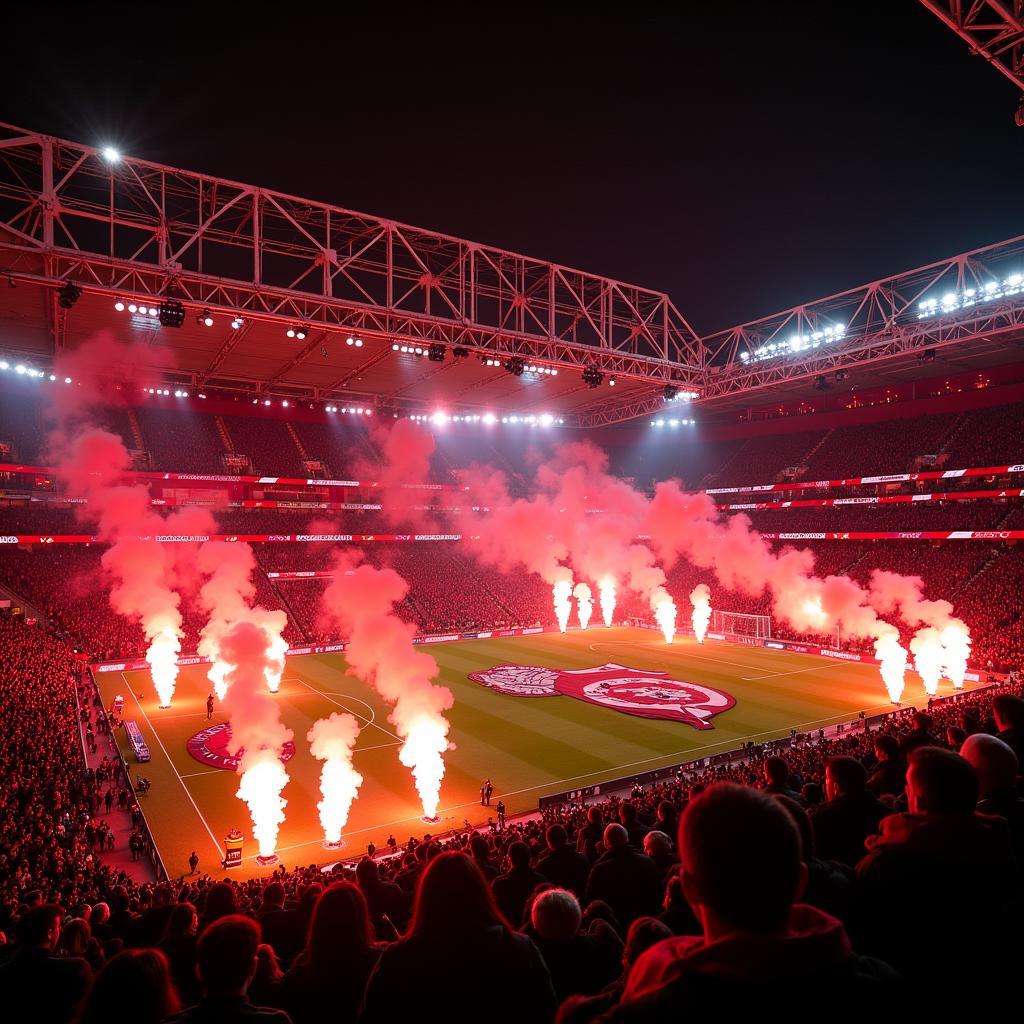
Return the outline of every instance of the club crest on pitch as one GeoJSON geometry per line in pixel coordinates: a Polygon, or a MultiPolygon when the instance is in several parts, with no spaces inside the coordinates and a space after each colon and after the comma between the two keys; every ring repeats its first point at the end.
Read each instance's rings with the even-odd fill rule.
{"type": "Polygon", "coordinates": [[[563,695],[635,716],[682,722],[698,729],[712,729],[711,717],[735,706],[735,699],[729,694],[705,685],[672,679],[667,672],[636,669],[610,663],[595,668],[579,670],[558,670],[534,666],[503,664],[481,672],[469,674],[470,679],[505,695],[537,697],[563,695]]]}

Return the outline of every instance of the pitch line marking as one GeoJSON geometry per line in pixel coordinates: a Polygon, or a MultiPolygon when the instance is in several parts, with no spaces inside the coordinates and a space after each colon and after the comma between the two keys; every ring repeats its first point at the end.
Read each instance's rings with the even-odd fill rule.
{"type": "Polygon", "coordinates": [[[747,670],[756,669],[760,667],[749,663],[738,663],[722,659],[698,654],[678,647],[676,651],[671,650],[674,645],[664,645],[656,643],[624,642],[609,641],[590,644],[590,649],[595,651],[600,647],[636,646],[661,649],[665,653],[681,653],[688,657],[691,657],[721,665],[728,665],[747,670]]]}
{"type": "Polygon", "coordinates": [[[763,675],[751,677],[740,677],[744,681],[754,681],[779,677],[822,671],[832,668],[850,665],[850,663],[842,661],[833,661],[831,662],[826,662],[820,665],[809,668],[784,672],[771,673],[763,675]]]}
{"type": "Polygon", "coordinates": [[[376,723],[376,711],[366,702],[359,698],[346,694],[341,694],[334,696],[326,692],[319,690],[303,680],[299,680],[304,686],[340,707],[347,712],[360,719],[368,725],[372,725],[401,743],[405,743],[403,738],[376,723]],[[339,696],[353,700],[370,710],[371,718],[367,719],[353,711],[335,697],[339,696]]]}
{"type": "Polygon", "coordinates": [[[179,781],[189,800],[207,831],[217,851],[220,860],[224,859],[224,852],[211,829],[207,821],[198,807],[188,787],[169,756],[156,728],[150,720],[132,686],[122,670],[121,674],[124,684],[128,687],[139,710],[152,732],[169,764],[179,781]]]}

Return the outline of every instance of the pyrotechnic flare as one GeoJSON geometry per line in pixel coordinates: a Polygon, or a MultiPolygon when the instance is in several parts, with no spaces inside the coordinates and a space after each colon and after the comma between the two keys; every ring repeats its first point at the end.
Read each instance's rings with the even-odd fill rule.
{"type": "Polygon", "coordinates": [[[699,644],[703,644],[711,617],[710,590],[706,584],[701,583],[696,586],[690,594],[690,600],[693,608],[691,621],[696,639],[699,644]]]}
{"type": "Polygon", "coordinates": [[[569,579],[560,579],[553,584],[553,596],[554,608],[560,631],[565,634],[572,608],[571,599],[573,591],[571,575],[569,579]]]}
{"type": "Polygon", "coordinates": [[[360,728],[357,720],[352,714],[334,712],[327,718],[316,721],[307,735],[312,755],[323,762],[320,781],[322,800],[317,804],[326,846],[340,847],[342,833],[352,805],[364,778],[352,765],[353,752],[360,728]]]}
{"type": "Polygon", "coordinates": [[[584,582],[579,582],[573,590],[573,595],[577,601],[577,613],[579,622],[581,629],[586,630],[592,615],[593,605],[591,588],[584,582]]]}
{"type": "Polygon", "coordinates": [[[601,609],[605,627],[611,627],[613,620],[613,616],[616,603],[616,583],[614,578],[610,576],[603,576],[599,583],[599,592],[601,609]]]}
{"type": "Polygon", "coordinates": [[[154,619],[144,623],[144,629],[150,642],[145,658],[150,666],[152,680],[159,699],[159,706],[165,709],[170,707],[175,689],[178,672],[177,660],[180,649],[181,630],[176,623],[170,622],[160,626],[154,619]]]}
{"type": "Polygon", "coordinates": [[[651,601],[657,623],[663,634],[666,643],[672,644],[675,633],[677,612],[676,604],[667,593],[659,588],[659,592],[652,596],[651,601]]]}
{"type": "Polygon", "coordinates": [[[969,631],[959,620],[954,620],[942,629],[940,634],[944,650],[943,667],[943,674],[952,681],[955,689],[962,689],[971,651],[971,643],[969,631]]]}
{"type": "Polygon", "coordinates": [[[359,553],[340,550],[335,554],[335,573],[321,600],[326,621],[347,636],[346,659],[352,672],[375,689],[393,707],[388,717],[404,742],[398,754],[402,763],[411,769],[426,819],[436,819],[442,779],[445,771],[443,753],[451,747],[447,738],[449,724],[443,713],[454,704],[451,691],[430,682],[440,671],[434,658],[414,646],[415,626],[400,620],[393,609],[408,594],[408,583],[395,571],[358,563],[359,553]]]}
{"type": "Polygon", "coordinates": [[[927,693],[932,697],[937,693],[939,682],[943,673],[943,665],[944,653],[941,635],[934,627],[927,626],[920,629],[910,641],[910,649],[914,656],[914,666],[921,678],[927,693]]]}
{"type": "Polygon", "coordinates": [[[241,622],[232,627],[220,640],[224,661],[232,666],[227,675],[228,686],[223,703],[232,730],[227,750],[233,755],[242,752],[238,768],[240,778],[237,796],[248,804],[261,862],[268,863],[274,858],[279,829],[284,820],[287,802],[281,794],[289,778],[280,758],[284,748],[294,734],[281,723],[279,704],[266,694],[266,670],[271,654],[267,633],[256,624],[241,622]]]}
{"type": "Polygon", "coordinates": [[[908,657],[906,649],[900,645],[898,631],[890,626],[891,632],[886,632],[875,640],[874,647],[880,662],[880,671],[890,699],[895,704],[899,704],[905,685],[905,676],[908,657]]]}

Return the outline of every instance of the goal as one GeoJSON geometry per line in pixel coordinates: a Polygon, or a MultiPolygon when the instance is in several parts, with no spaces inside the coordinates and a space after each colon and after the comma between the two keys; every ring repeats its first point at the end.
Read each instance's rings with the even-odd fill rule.
{"type": "Polygon", "coordinates": [[[713,609],[708,631],[725,635],[746,636],[762,639],[771,639],[771,616],[764,614],[739,613],[713,609]]]}

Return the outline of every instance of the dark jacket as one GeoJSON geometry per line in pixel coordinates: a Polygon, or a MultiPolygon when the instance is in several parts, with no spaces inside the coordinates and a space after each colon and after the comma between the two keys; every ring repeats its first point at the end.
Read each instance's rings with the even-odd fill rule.
{"type": "Polygon", "coordinates": [[[21,950],[7,963],[0,967],[0,1014],[10,1021],[24,1020],[37,1024],[64,1024],[73,1018],[79,1002],[86,992],[92,980],[92,971],[84,959],[76,957],[59,957],[44,949],[21,950]]]}
{"type": "Polygon", "coordinates": [[[811,814],[816,856],[825,860],[835,860],[853,866],[866,854],[864,842],[867,836],[877,833],[879,822],[890,812],[876,797],[869,793],[855,795],[841,795],[815,808],[811,814]]]}
{"type": "Polygon", "coordinates": [[[373,946],[368,949],[365,957],[358,958],[348,957],[338,970],[325,975],[317,975],[308,964],[299,962],[286,973],[281,985],[281,1002],[296,1024],[320,1024],[327,1021],[348,1022],[356,1020],[362,1002],[367,982],[380,957],[384,946],[373,946]]]}
{"type": "Polygon", "coordinates": [[[537,864],[537,871],[547,880],[557,886],[571,890],[581,899],[585,892],[590,865],[585,856],[567,845],[560,848],[547,850],[540,858],[537,864]]]}
{"type": "Polygon", "coordinates": [[[867,789],[877,797],[889,795],[898,796],[904,793],[907,768],[906,762],[902,760],[886,760],[879,763],[867,783],[867,789]]]}
{"type": "MultiPolygon", "coordinates": [[[[292,1024],[290,1017],[283,1011],[271,1008],[255,1006],[245,997],[214,997],[204,997],[197,1005],[167,1019],[166,1024],[292,1024]]],[[[130,1019],[129,1013],[125,1019],[130,1019]]]]}
{"type": "Polygon", "coordinates": [[[547,881],[544,877],[528,866],[513,869],[495,879],[491,884],[495,899],[503,915],[512,926],[517,928],[523,923],[526,902],[537,887],[547,881]]]}
{"type": "Polygon", "coordinates": [[[702,936],[673,938],[654,945],[637,960],[630,973],[622,1003],[604,1019],[617,1022],[685,1020],[720,1012],[722,1006],[792,1007],[794,1000],[805,1006],[828,1006],[841,997],[844,1008],[876,1006],[878,1001],[901,986],[899,976],[884,963],[854,954],[842,923],[813,907],[795,904],[785,935],[735,934],[707,944],[702,936]]]}
{"type": "Polygon", "coordinates": [[[422,1019],[428,999],[442,999],[443,1007],[438,1016],[448,1024],[464,1021],[478,1023],[482,1014],[490,1022],[529,1022],[549,1020],[555,1011],[555,998],[548,969],[531,939],[499,925],[445,937],[408,936],[385,950],[367,985],[360,1021],[366,1024],[383,1024],[422,1019]]]}
{"type": "Polygon", "coordinates": [[[880,956],[904,974],[909,982],[933,977],[936,964],[942,963],[952,949],[956,949],[958,973],[969,978],[975,970],[998,977],[999,966],[1016,946],[1008,915],[1015,884],[1015,868],[1008,830],[1004,819],[979,815],[920,815],[901,813],[888,816],[880,824],[881,834],[868,840],[869,852],[856,868],[860,891],[857,906],[859,934],[865,951],[880,956]]]}
{"type": "Polygon", "coordinates": [[[632,921],[643,915],[656,915],[660,910],[660,890],[661,874],[653,859],[628,846],[607,850],[592,867],[586,891],[586,902],[603,899],[611,906],[616,915],[624,935],[632,921]]]}

